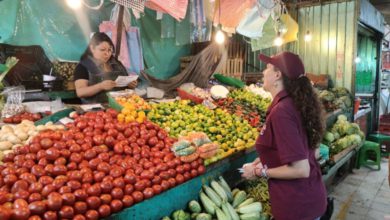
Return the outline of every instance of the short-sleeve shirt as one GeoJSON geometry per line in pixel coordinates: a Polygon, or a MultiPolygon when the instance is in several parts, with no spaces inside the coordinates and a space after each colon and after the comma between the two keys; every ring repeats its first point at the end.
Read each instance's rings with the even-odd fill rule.
{"type": "Polygon", "coordinates": [[[308,178],[302,178],[290,180],[274,179],[269,179],[268,181],[272,213],[276,220],[312,220],[323,215],[326,209],[326,190],[322,180],[321,170],[315,158],[314,149],[309,149],[307,134],[302,124],[301,117],[294,105],[293,100],[288,95],[286,91],[281,91],[274,99],[267,112],[266,122],[256,142],[256,149],[262,162],[270,168],[278,167],[289,164],[296,161],[308,159],[310,166],[310,174],[308,178]]]}
{"type": "Polygon", "coordinates": [[[87,68],[80,64],[78,64],[75,69],[74,72],[74,81],[81,79],[89,80],[89,74],[87,68]]]}

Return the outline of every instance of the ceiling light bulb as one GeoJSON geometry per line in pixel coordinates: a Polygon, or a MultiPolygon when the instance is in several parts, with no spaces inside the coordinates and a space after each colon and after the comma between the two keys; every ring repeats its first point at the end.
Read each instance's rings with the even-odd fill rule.
{"type": "Polygon", "coordinates": [[[304,37],[305,42],[310,42],[312,40],[312,36],[310,32],[311,31],[307,31],[304,37]]]}
{"type": "Polygon", "coordinates": [[[72,9],[76,10],[81,8],[82,3],[81,0],[66,0],[67,5],[72,9]]]}
{"type": "Polygon", "coordinates": [[[219,29],[216,33],[215,38],[216,43],[221,44],[223,44],[225,41],[225,34],[220,30],[219,29]]]}
{"type": "Polygon", "coordinates": [[[281,36],[280,31],[277,35],[277,36],[274,41],[274,45],[279,47],[280,46],[282,45],[284,41],[282,37],[281,36]]]}

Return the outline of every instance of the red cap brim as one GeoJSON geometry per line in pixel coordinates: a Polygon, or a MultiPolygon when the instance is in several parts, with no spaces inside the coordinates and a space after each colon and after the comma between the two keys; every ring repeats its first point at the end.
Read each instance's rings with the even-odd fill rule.
{"type": "Polygon", "coordinates": [[[272,64],[272,58],[267,56],[263,54],[259,54],[258,58],[261,62],[262,61],[267,64],[270,63],[272,64]]]}

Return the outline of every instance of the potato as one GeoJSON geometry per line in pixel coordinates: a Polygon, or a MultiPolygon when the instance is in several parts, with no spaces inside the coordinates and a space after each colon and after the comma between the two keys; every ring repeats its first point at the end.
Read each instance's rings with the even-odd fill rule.
{"type": "Polygon", "coordinates": [[[10,153],[13,153],[13,150],[6,150],[2,152],[4,153],[2,154],[6,155],[10,153]]]}
{"type": "Polygon", "coordinates": [[[45,124],[46,126],[51,125],[53,125],[53,122],[50,121],[45,124]]]}
{"type": "Polygon", "coordinates": [[[13,135],[15,134],[12,132],[3,132],[5,133],[1,133],[0,137],[0,141],[7,141],[8,137],[8,136],[13,135]]]}
{"type": "Polygon", "coordinates": [[[65,128],[65,126],[63,125],[56,125],[57,130],[64,130],[65,128]]]}
{"type": "Polygon", "coordinates": [[[12,150],[15,150],[20,147],[24,145],[21,144],[16,144],[12,146],[12,150]]]}
{"type": "Polygon", "coordinates": [[[0,165],[2,165],[2,161],[4,157],[4,154],[1,150],[0,153],[0,165]]]}
{"type": "Polygon", "coordinates": [[[13,144],[11,142],[7,141],[1,141],[0,144],[0,149],[1,151],[10,150],[12,148],[13,144]]]}
{"type": "Polygon", "coordinates": [[[1,132],[12,132],[15,130],[11,127],[13,126],[8,125],[4,125],[1,129],[1,132]]]}
{"type": "Polygon", "coordinates": [[[21,124],[30,126],[34,126],[34,122],[33,122],[29,120],[23,120],[21,124]]]}
{"type": "Polygon", "coordinates": [[[57,130],[56,125],[46,125],[46,129],[51,130],[57,130]]]}
{"type": "Polygon", "coordinates": [[[15,133],[18,138],[22,141],[24,141],[28,139],[28,137],[27,133],[23,132],[17,132],[19,133],[15,133]]]}
{"type": "Polygon", "coordinates": [[[41,131],[46,130],[46,126],[42,125],[38,125],[36,128],[37,131],[41,131]]]}
{"type": "Polygon", "coordinates": [[[21,142],[21,140],[15,135],[9,135],[7,139],[9,141],[14,144],[20,144],[21,142]]]}

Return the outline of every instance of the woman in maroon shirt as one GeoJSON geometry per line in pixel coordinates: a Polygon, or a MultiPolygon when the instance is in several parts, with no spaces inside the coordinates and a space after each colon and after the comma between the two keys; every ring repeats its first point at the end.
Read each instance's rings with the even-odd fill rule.
{"type": "Polygon", "coordinates": [[[272,57],[260,55],[259,59],[268,64],[264,72],[264,89],[272,94],[273,100],[267,111],[266,122],[260,133],[255,146],[259,156],[254,162],[243,165],[244,172],[243,177],[249,179],[260,177],[268,178],[271,207],[273,216],[277,220],[310,220],[319,219],[324,213],[326,209],[326,190],[323,183],[320,168],[316,161],[314,152],[321,140],[324,129],[324,122],[322,116],[321,105],[309,79],[305,75],[304,65],[298,55],[288,52],[283,52],[272,57]]]}

